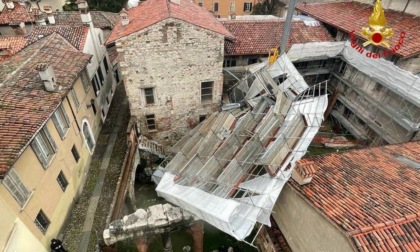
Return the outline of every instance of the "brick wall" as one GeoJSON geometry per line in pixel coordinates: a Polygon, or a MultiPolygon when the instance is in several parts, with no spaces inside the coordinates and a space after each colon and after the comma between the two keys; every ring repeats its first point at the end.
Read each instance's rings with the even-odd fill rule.
{"type": "Polygon", "coordinates": [[[224,49],[224,36],[176,19],[169,18],[123,38],[116,42],[121,68],[130,105],[130,113],[138,119],[141,125],[141,134],[152,138],[165,145],[172,144],[198,123],[199,115],[205,115],[217,110],[220,106],[222,91],[222,69],[224,49]],[[201,85],[202,81],[213,81],[213,99],[204,105],[201,101],[201,85]],[[155,114],[157,131],[148,130],[146,123],[146,115],[155,114]],[[154,98],[154,105],[147,105],[143,88],[153,88],[154,98]]]}

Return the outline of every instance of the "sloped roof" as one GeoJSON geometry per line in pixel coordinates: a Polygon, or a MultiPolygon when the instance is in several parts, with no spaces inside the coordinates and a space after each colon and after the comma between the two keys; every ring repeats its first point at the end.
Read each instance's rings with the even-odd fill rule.
{"type": "Polygon", "coordinates": [[[168,18],[172,18],[179,19],[205,29],[213,31],[229,37],[232,36],[214,16],[205,9],[192,3],[188,0],[181,0],[179,5],[167,0],[149,0],[141,3],[139,6],[132,8],[127,11],[129,19],[129,24],[125,26],[121,26],[121,21],[116,25],[107,41],[108,44],[114,42],[118,39],[126,36],[132,33],[139,31],[168,18]]]}
{"type": "Polygon", "coordinates": [[[299,162],[306,164],[313,164],[316,168],[312,181],[308,184],[301,186],[294,181],[290,181],[290,185],[315,208],[328,218],[343,232],[347,235],[357,249],[361,251],[420,251],[420,170],[409,165],[399,160],[400,157],[408,158],[420,166],[420,142],[411,142],[409,143],[356,150],[345,152],[309,157],[299,162]]]}
{"type": "MultiPolygon", "coordinates": [[[[25,47],[27,41],[25,37],[19,36],[0,36],[0,43],[2,46],[2,48],[6,48],[7,47],[11,49],[11,51],[13,54],[21,50],[25,47]]],[[[5,55],[1,55],[0,58],[0,62],[9,57],[10,56],[5,55]]]]}
{"type": "MultiPolygon", "coordinates": [[[[118,13],[114,13],[101,11],[90,11],[91,16],[93,24],[95,28],[107,29],[111,29],[117,24],[120,19],[118,13]]],[[[54,13],[55,18],[56,20],[56,24],[61,25],[65,25],[76,26],[83,25],[79,11],[67,11],[65,12],[58,12],[54,13]]]]}
{"type": "MultiPolygon", "coordinates": [[[[337,3],[318,3],[298,4],[296,8],[306,14],[346,32],[350,32],[355,30],[356,35],[364,41],[367,40],[361,36],[362,27],[368,27],[368,19],[372,13],[373,9],[373,5],[364,4],[357,2],[339,2],[337,3]]],[[[420,25],[420,17],[405,13],[392,10],[385,10],[385,16],[387,23],[387,27],[392,28],[394,34],[390,41],[391,46],[394,47],[397,45],[400,38],[400,33],[404,31],[406,33],[403,45],[401,47],[396,54],[402,57],[408,57],[420,54],[420,25]]]]}
{"type": "MultiPolygon", "coordinates": [[[[282,36],[285,20],[231,20],[229,21],[223,21],[222,24],[232,33],[235,38],[235,41],[226,41],[225,46],[225,51],[226,55],[243,55],[264,54],[268,54],[270,49],[279,47],[282,36]]],[[[333,39],[326,29],[321,26],[306,26],[303,21],[292,21],[292,25],[287,47],[288,49],[292,44],[301,43],[316,42],[333,41],[333,39]]]]}
{"type": "Polygon", "coordinates": [[[30,13],[28,11],[27,7],[15,2],[14,5],[14,9],[11,10],[7,9],[6,5],[4,6],[2,11],[0,13],[0,25],[7,25],[13,21],[22,21],[26,23],[29,22],[34,22],[35,20],[34,16],[30,13]]]}
{"type": "Polygon", "coordinates": [[[32,139],[36,133],[48,119],[60,103],[68,91],[67,88],[72,86],[80,73],[86,66],[91,56],[79,52],[64,39],[60,34],[55,33],[27,47],[13,56],[0,63],[0,176],[5,174],[11,167],[32,139]],[[48,63],[53,67],[57,83],[64,88],[58,92],[49,92],[45,91],[43,84],[35,67],[39,63],[48,63]]]}
{"type": "Polygon", "coordinates": [[[89,27],[81,26],[71,26],[49,25],[46,26],[37,26],[33,27],[31,33],[26,36],[27,40],[27,46],[37,41],[42,38],[47,36],[53,33],[57,33],[61,35],[77,49],[82,52],[87,38],[89,27]]]}

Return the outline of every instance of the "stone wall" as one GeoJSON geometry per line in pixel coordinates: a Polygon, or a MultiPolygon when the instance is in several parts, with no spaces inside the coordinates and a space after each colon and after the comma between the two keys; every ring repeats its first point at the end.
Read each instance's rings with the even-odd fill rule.
{"type": "Polygon", "coordinates": [[[217,111],[220,106],[222,94],[222,69],[224,49],[224,39],[223,35],[201,28],[177,19],[169,18],[160,22],[120,39],[116,43],[121,69],[130,106],[130,112],[140,122],[141,134],[154,139],[165,145],[171,145],[199,122],[199,117],[217,111]],[[212,100],[206,103],[201,103],[201,84],[205,81],[214,81],[212,100]],[[144,88],[153,88],[154,98],[154,104],[150,105],[146,103],[144,88]],[[146,122],[146,115],[155,114],[156,130],[148,130],[146,122]]]}

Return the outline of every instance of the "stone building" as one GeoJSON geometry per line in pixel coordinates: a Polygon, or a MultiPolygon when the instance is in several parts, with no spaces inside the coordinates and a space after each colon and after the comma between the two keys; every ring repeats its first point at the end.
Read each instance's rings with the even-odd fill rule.
{"type": "Polygon", "coordinates": [[[311,157],[300,160],[293,173],[293,179],[288,182],[281,193],[275,205],[272,215],[280,228],[293,252],[320,251],[329,252],[341,251],[345,252],[356,251],[420,251],[420,217],[419,213],[420,205],[419,194],[420,142],[411,142],[403,144],[377,147],[311,157]]]}
{"type": "Polygon", "coordinates": [[[132,115],[141,123],[141,134],[148,136],[167,144],[174,140],[178,139],[186,132],[211,113],[219,108],[221,103],[223,78],[222,74],[223,54],[225,38],[232,36],[208,11],[185,0],[176,1],[160,0],[149,0],[129,10],[120,12],[122,19],[113,30],[107,42],[108,46],[116,45],[119,56],[119,60],[132,115]]]}

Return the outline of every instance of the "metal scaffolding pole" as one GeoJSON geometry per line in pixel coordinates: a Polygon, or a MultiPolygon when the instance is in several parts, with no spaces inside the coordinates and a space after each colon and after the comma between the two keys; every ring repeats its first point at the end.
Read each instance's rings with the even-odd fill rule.
{"type": "Polygon", "coordinates": [[[294,11],[295,10],[296,0],[290,0],[288,8],[288,10],[282,37],[280,47],[280,56],[284,54],[287,44],[287,40],[288,40],[291,27],[291,23],[294,11]]]}

